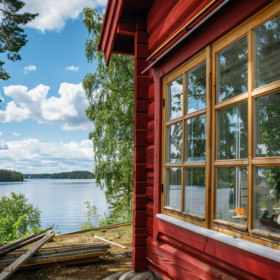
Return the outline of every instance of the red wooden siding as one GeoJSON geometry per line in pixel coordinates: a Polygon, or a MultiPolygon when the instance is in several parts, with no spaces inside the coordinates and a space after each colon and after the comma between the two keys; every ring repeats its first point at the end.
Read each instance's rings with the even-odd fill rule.
{"type": "MultiPolygon", "coordinates": [[[[155,271],[165,280],[206,279],[280,279],[280,270],[279,263],[195,233],[155,218],[160,211],[161,157],[161,109],[162,78],[208,45],[215,41],[270,2],[270,0],[236,0],[229,3],[190,36],[159,62],[153,70],[141,75],[142,71],[151,63],[146,63],[146,58],[167,39],[211,1],[207,0],[155,0],[153,6],[147,15],[147,20],[143,17],[137,17],[135,29],[135,39],[134,43],[135,57],[135,89],[134,176],[133,236],[133,270],[138,271],[145,270],[148,266],[155,271]]],[[[134,31],[133,27],[118,26],[119,22],[114,20],[113,14],[119,11],[117,7],[121,4],[114,0],[109,0],[110,6],[115,7],[112,15],[108,13],[107,18],[112,17],[109,26],[118,27],[119,32],[127,32],[131,35],[134,31]]],[[[106,29],[107,38],[103,38],[108,44],[108,51],[112,38],[111,31],[106,29]]],[[[106,51],[105,56],[107,61],[109,55],[106,51]]],[[[120,14],[116,14],[117,19],[120,14]]]]}
{"type": "Polygon", "coordinates": [[[146,152],[148,144],[147,135],[147,130],[149,118],[148,117],[148,107],[149,103],[148,98],[148,92],[150,84],[150,78],[147,76],[141,76],[141,71],[148,66],[148,63],[144,60],[149,54],[147,47],[146,21],[147,20],[139,17],[136,24],[135,43],[135,103],[134,126],[135,133],[134,148],[135,155],[134,160],[134,205],[133,209],[134,213],[133,226],[133,269],[137,271],[144,270],[148,265],[146,250],[146,237],[148,236],[147,225],[147,216],[146,207],[148,200],[146,193],[147,181],[147,175],[148,171],[146,167],[146,152]]]}
{"type": "MultiPolygon", "coordinates": [[[[191,1],[182,0],[178,1],[174,1],[173,6],[176,2],[176,6],[171,7],[166,11],[165,5],[161,5],[157,13],[154,13],[153,8],[151,10],[149,14],[151,20],[147,22],[149,27],[148,32],[150,36],[148,43],[149,49],[152,53],[153,52],[168,39],[180,29],[202,10],[205,7],[213,0],[193,0],[191,1]]],[[[220,4],[224,0],[219,0],[215,6],[220,4]]],[[[159,3],[156,2],[153,7],[159,3]]]]}

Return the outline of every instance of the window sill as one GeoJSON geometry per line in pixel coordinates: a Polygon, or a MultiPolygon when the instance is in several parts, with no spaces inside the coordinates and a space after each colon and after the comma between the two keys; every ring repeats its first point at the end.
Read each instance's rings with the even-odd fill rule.
{"type": "Polygon", "coordinates": [[[201,235],[205,236],[232,246],[249,252],[269,259],[275,261],[280,262],[280,251],[275,249],[270,248],[256,243],[239,238],[236,238],[232,236],[216,231],[195,225],[182,220],[171,217],[164,214],[157,214],[156,217],[162,220],[183,228],[201,235]]]}

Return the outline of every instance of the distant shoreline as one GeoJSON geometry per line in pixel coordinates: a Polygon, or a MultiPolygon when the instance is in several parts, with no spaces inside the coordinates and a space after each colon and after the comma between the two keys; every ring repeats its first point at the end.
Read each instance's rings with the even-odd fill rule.
{"type": "Polygon", "coordinates": [[[72,171],[70,172],[64,172],[49,174],[51,173],[32,174],[23,174],[24,179],[93,179],[95,178],[94,173],[87,171],[72,171]]]}

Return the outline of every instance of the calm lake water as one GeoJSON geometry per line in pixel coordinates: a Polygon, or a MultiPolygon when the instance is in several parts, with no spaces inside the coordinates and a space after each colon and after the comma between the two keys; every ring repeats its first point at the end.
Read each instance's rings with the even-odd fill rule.
{"type": "Polygon", "coordinates": [[[99,216],[104,217],[104,211],[108,216],[109,212],[108,207],[104,193],[96,186],[95,179],[28,179],[27,182],[4,183],[0,183],[0,195],[10,196],[10,192],[22,193],[36,206],[42,211],[41,216],[41,225],[43,229],[51,225],[54,225],[54,231],[63,233],[82,229],[81,228],[81,223],[87,220],[83,213],[86,211],[86,206],[84,202],[89,201],[97,207],[99,216]]]}

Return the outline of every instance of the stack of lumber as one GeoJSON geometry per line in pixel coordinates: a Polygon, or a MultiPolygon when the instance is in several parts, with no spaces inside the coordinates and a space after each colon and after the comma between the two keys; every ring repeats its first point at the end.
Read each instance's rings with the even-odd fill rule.
{"type": "MultiPolygon", "coordinates": [[[[63,246],[52,246],[40,248],[36,253],[20,266],[22,267],[20,268],[29,269],[53,266],[60,265],[60,266],[65,265],[79,264],[95,262],[99,261],[101,256],[109,255],[111,252],[107,251],[110,247],[109,245],[100,243],[82,243],[80,244],[71,245],[63,246]]],[[[7,254],[0,259],[0,269],[6,268],[8,266],[21,256],[25,254],[29,249],[18,249],[14,251],[7,254]]]]}
{"type": "MultiPolygon", "coordinates": [[[[42,246],[53,238],[54,234],[55,233],[50,230],[45,233],[41,234],[43,235],[36,236],[36,241],[38,238],[42,240],[40,240],[34,245],[24,253],[7,264],[6,268],[0,273],[0,280],[6,280],[37,252],[42,246]]],[[[6,245],[1,248],[0,249],[2,253],[2,255],[4,255],[8,253],[8,251],[12,251],[19,246],[20,247],[25,246],[22,244],[26,244],[26,242],[31,243],[29,242],[35,241],[34,238],[34,234],[32,234],[28,236],[16,241],[6,245]]]]}

